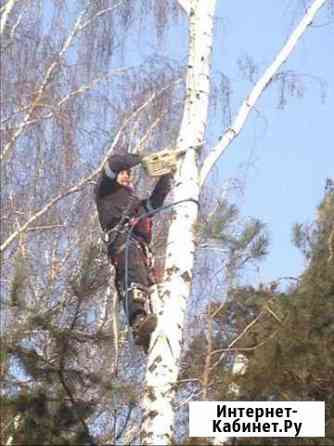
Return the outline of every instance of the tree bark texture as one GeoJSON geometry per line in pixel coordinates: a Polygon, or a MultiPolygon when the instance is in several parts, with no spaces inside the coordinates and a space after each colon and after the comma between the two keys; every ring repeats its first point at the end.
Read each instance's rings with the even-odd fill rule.
{"type": "Polygon", "coordinates": [[[189,21],[189,51],[184,112],[176,148],[187,150],[185,157],[181,160],[175,179],[174,201],[192,200],[175,206],[174,218],[170,226],[167,247],[164,284],[160,289],[159,297],[161,304],[158,314],[158,325],[152,338],[151,349],[148,359],[143,406],[144,412],[141,440],[144,445],[152,444],[167,445],[172,443],[174,420],[174,400],[181,353],[182,333],[187,300],[191,290],[193,264],[195,251],[194,228],[198,216],[199,184],[198,153],[195,148],[203,142],[207,121],[210,86],[210,76],[213,24],[215,0],[192,0],[190,4],[189,21]]]}

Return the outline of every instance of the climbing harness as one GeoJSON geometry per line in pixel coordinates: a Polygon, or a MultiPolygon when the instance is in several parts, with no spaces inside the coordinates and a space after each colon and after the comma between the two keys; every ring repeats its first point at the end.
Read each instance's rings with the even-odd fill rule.
{"type": "MultiPolygon", "coordinates": [[[[125,304],[126,314],[128,314],[128,285],[129,287],[128,278],[128,267],[129,245],[132,233],[133,233],[134,227],[130,227],[125,244],[125,276],[124,280],[125,298],[125,304]]],[[[189,199],[184,199],[161,207],[144,213],[138,217],[138,220],[154,215],[167,210],[177,205],[187,202],[194,202],[199,207],[199,202],[192,198],[189,199]]]]}
{"type": "MultiPolygon", "coordinates": [[[[131,240],[134,240],[131,237],[135,227],[130,225],[130,220],[126,224],[126,228],[123,232],[127,232],[126,240],[124,245],[125,253],[125,275],[124,280],[125,308],[125,312],[128,318],[129,311],[128,310],[128,294],[131,290],[129,288],[128,277],[129,245],[131,240]]],[[[192,198],[177,201],[150,211],[145,212],[136,218],[138,222],[139,221],[147,217],[155,216],[154,215],[172,208],[177,205],[188,202],[192,202],[199,206],[199,201],[192,198]]],[[[115,369],[117,372],[118,368],[118,344],[117,346],[115,363],[116,361],[115,369]]],[[[115,237],[111,241],[105,242],[109,244],[113,242],[117,238],[115,237]]],[[[149,305],[152,313],[152,306],[150,298],[149,301],[149,305]]],[[[118,328],[117,322],[113,325],[118,328]]],[[[123,288],[118,286],[118,292],[120,292],[119,288],[123,288]]],[[[118,343],[118,332],[116,337],[118,343]]],[[[123,222],[127,219],[125,218],[123,222]]],[[[119,223],[117,227],[121,224],[119,223]]]]}

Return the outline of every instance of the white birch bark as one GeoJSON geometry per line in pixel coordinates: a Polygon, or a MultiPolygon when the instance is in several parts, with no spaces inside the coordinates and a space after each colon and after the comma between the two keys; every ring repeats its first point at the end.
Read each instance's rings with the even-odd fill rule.
{"type": "Polygon", "coordinates": [[[231,128],[226,131],[222,140],[211,152],[205,161],[199,175],[196,151],[190,149],[203,142],[207,122],[211,50],[213,37],[213,18],[216,0],[190,0],[190,11],[181,0],[181,5],[189,15],[189,54],[187,78],[187,93],[183,118],[177,144],[177,149],[188,149],[175,177],[176,183],[174,201],[189,199],[194,200],[175,207],[175,217],[170,227],[167,245],[166,270],[164,284],[160,289],[160,307],[158,311],[158,325],[153,336],[147,366],[143,404],[144,414],[141,436],[142,444],[147,445],[155,444],[167,445],[172,443],[174,416],[173,403],[181,353],[182,333],[187,300],[190,295],[195,248],[193,228],[198,216],[198,208],[195,203],[199,198],[200,190],[214,164],[226,148],[239,133],[255,104],[280,67],[287,59],[302,35],[326,0],[315,0],[310,7],[272,64],[266,71],[242,105],[231,128]]]}
{"type": "Polygon", "coordinates": [[[174,201],[189,199],[195,200],[175,207],[175,217],[170,227],[167,246],[165,283],[160,295],[163,301],[163,310],[158,316],[158,326],[152,338],[151,349],[148,359],[143,406],[144,412],[141,440],[141,444],[147,445],[152,444],[167,445],[172,443],[174,420],[174,412],[173,403],[181,353],[182,332],[187,299],[190,294],[195,249],[193,227],[198,215],[199,184],[198,179],[198,153],[190,147],[195,147],[202,143],[207,123],[208,103],[210,88],[210,68],[215,0],[192,0],[190,4],[189,21],[189,54],[186,84],[187,92],[183,117],[176,148],[188,150],[175,176],[176,183],[174,201]]]}

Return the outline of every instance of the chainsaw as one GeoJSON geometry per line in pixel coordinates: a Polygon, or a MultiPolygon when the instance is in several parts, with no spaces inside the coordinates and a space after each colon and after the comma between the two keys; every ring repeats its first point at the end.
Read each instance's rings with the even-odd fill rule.
{"type": "MultiPolygon", "coordinates": [[[[147,175],[154,177],[159,176],[170,173],[175,171],[178,158],[186,153],[187,149],[172,150],[167,148],[161,151],[150,154],[143,157],[141,162],[144,169],[147,175]]],[[[202,143],[201,145],[195,147],[196,149],[202,147],[202,143]]]]}

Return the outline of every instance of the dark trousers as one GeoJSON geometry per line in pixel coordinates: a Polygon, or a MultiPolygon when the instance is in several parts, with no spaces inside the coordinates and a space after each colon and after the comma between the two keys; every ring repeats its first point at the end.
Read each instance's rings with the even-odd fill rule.
{"type": "Polygon", "coordinates": [[[116,270],[116,286],[122,302],[130,324],[131,326],[137,314],[143,314],[147,313],[143,299],[136,299],[136,293],[133,289],[142,290],[142,296],[147,300],[146,304],[149,305],[148,299],[149,299],[148,289],[153,283],[150,261],[147,255],[147,249],[143,243],[134,238],[130,238],[128,244],[127,255],[125,247],[116,255],[110,255],[110,258],[116,270]]]}

